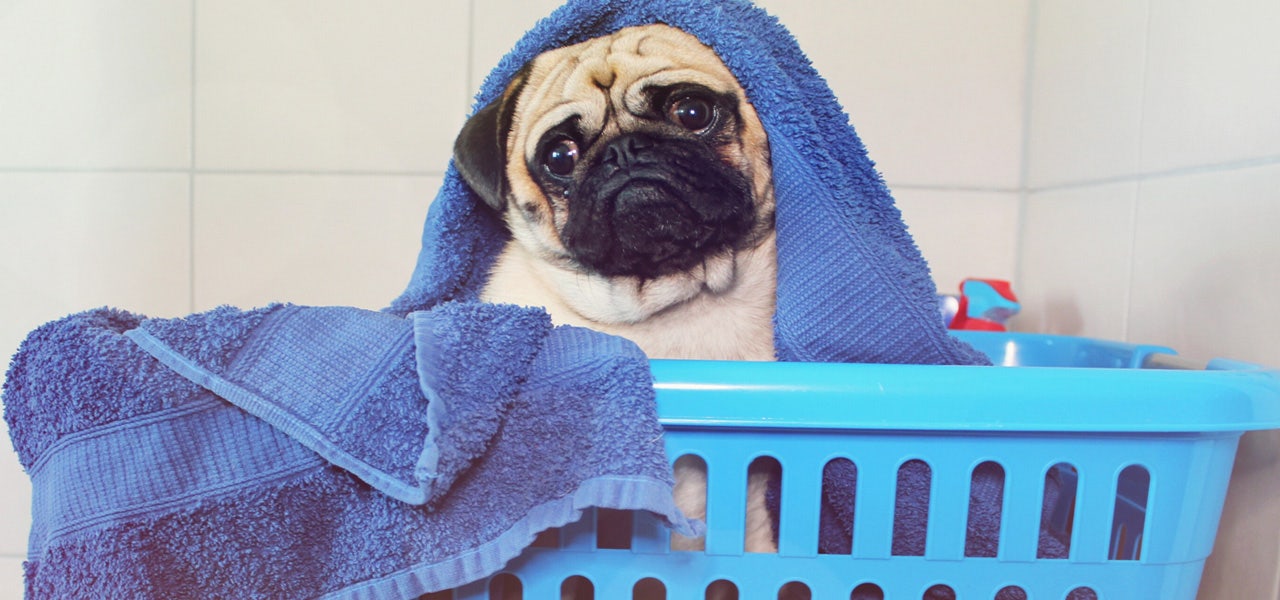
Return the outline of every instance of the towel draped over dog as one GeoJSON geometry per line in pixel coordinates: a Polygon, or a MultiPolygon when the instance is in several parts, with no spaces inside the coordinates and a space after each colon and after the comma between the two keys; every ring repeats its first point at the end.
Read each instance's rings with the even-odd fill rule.
{"type": "MultiPolygon", "coordinates": [[[[482,304],[478,299],[490,268],[509,235],[451,165],[427,216],[418,263],[405,292],[385,311],[280,305],[249,311],[223,308],[181,319],[151,319],[108,308],[74,315],[33,331],[10,366],[3,396],[14,445],[34,484],[33,526],[25,575],[30,596],[407,598],[479,579],[498,570],[545,528],[570,523],[588,506],[648,510],[685,534],[699,531],[672,506],[670,467],[663,453],[647,360],[631,342],[579,328],[553,327],[542,310],[482,304]]],[[[830,89],[777,20],[744,0],[572,0],[529,31],[486,79],[475,106],[495,100],[518,69],[539,53],[632,26],[663,22],[690,33],[715,50],[741,83],[769,135],[777,208],[778,285],[774,330],[778,360],[931,364],[986,364],[985,357],[945,333],[926,264],[909,236],[887,189],[830,89]]],[[[839,549],[850,523],[823,523],[823,544],[839,549]]]]}
{"type": "MultiPolygon", "coordinates": [[[[768,135],[776,200],[778,275],[775,345],[778,360],[926,364],[985,364],[987,358],[947,334],[940,321],[935,289],[927,266],[908,233],[889,192],[829,87],[808,61],[791,34],[774,17],[744,0],[571,0],[528,32],[487,77],[475,101],[478,108],[496,100],[523,64],[543,52],[605,35],[629,26],[664,23],[688,32],[716,51],[744,89],[768,135]]],[[[485,207],[451,166],[429,213],[417,266],[406,291],[392,303],[391,310],[403,314],[449,300],[478,300],[490,269],[509,236],[499,218],[485,207]]]]}

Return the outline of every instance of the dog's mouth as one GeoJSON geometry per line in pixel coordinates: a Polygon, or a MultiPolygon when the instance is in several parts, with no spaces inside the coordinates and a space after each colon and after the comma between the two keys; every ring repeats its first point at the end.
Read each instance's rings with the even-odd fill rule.
{"type": "Polygon", "coordinates": [[[736,247],[749,235],[755,220],[750,182],[744,175],[724,164],[712,150],[700,143],[678,139],[661,139],[641,134],[628,134],[615,140],[598,156],[574,191],[567,222],[561,233],[563,243],[575,260],[588,269],[605,276],[630,276],[652,279],[693,269],[711,257],[736,247]]]}

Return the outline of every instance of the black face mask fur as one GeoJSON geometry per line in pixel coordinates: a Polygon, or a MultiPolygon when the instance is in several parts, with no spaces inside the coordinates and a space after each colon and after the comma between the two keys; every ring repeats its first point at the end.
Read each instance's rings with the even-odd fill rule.
{"type": "Polygon", "coordinates": [[[604,276],[633,276],[649,279],[690,269],[709,256],[732,248],[747,236],[754,224],[752,193],[748,178],[725,164],[708,145],[687,139],[667,137],[648,133],[628,133],[608,142],[602,150],[590,153],[579,180],[568,185],[569,216],[561,240],[577,262],[604,276]]]}

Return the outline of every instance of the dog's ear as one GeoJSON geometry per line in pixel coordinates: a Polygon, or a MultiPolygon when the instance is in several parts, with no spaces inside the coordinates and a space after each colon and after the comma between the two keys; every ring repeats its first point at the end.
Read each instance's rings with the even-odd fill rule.
{"type": "Polygon", "coordinates": [[[526,64],[517,73],[499,98],[477,111],[464,125],[454,144],[454,161],[462,177],[483,200],[488,205],[498,212],[504,211],[509,187],[505,172],[507,138],[511,126],[516,101],[528,78],[530,65],[526,64]]]}

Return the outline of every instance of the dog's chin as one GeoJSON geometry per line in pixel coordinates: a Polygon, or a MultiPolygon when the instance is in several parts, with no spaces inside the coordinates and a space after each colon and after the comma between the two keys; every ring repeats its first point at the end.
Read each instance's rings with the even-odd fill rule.
{"type": "Polygon", "coordinates": [[[623,275],[611,276],[590,272],[571,275],[565,283],[574,288],[574,293],[566,295],[565,299],[576,312],[594,322],[614,325],[639,323],[675,306],[685,303],[703,294],[720,295],[729,292],[735,285],[738,271],[738,260],[742,253],[728,249],[706,257],[697,265],[689,269],[652,278],[623,275]]]}

